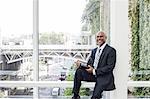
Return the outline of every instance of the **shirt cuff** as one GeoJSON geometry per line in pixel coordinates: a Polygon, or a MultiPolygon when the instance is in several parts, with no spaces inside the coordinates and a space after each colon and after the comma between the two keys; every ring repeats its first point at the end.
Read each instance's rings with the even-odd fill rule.
{"type": "Polygon", "coordinates": [[[96,75],[95,69],[93,69],[93,75],[96,75]]]}

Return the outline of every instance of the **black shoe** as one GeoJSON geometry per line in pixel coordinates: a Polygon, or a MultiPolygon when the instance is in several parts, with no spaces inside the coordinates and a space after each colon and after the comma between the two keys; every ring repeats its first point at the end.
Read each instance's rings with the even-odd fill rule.
{"type": "Polygon", "coordinates": [[[91,99],[101,99],[102,97],[97,98],[99,97],[93,97],[92,95],[91,99]]]}
{"type": "Polygon", "coordinates": [[[102,98],[97,98],[93,97],[90,99],[100,99],[102,98]]]}
{"type": "Polygon", "coordinates": [[[80,99],[80,98],[79,94],[78,96],[73,96],[72,99],[80,99]]]}

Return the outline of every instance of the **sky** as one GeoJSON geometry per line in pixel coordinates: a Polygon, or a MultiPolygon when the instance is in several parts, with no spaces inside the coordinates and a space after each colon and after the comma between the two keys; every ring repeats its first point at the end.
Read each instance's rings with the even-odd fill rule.
{"type": "MultiPolygon", "coordinates": [[[[39,0],[39,31],[40,33],[45,32],[49,32],[53,31],[60,32],[66,32],[76,34],[80,33],[81,27],[81,17],[84,7],[85,9],[86,0],[39,0]]],[[[33,24],[33,0],[0,0],[0,36],[10,36],[10,37],[15,35],[16,36],[23,34],[32,34],[33,24]]]]}

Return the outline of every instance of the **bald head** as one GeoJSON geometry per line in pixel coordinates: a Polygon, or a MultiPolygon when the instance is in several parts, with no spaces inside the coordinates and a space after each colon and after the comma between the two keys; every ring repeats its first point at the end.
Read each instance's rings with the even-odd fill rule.
{"type": "Polygon", "coordinates": [[[102,31],[98,31],[96,34],[96,36],[100,34],[104,35],[106,37],[107,39],[107,37],[106,33],[102,31]]]}
{"type": "Polygon", "coordinates": [[[107,37],[105,33],[101,31],[99,31],[98,33],[97,31],[96,38],[97,44],[100,46],[104,44],[106,41],[107,37]]]}

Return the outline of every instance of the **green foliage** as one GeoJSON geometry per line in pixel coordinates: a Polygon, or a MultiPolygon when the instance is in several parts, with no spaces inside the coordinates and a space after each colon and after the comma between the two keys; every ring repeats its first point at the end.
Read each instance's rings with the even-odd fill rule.
{"type": "Polygon", "coordinates": [[[64,92],[64,96],[71,96],[72,94],[72,88],[66,88],[64,92]]]}
{"type": "Polygon", "coordinates": [[[148,87],[137,87],[139,88],[135,88],[133,94],[135,96],[139,96],[141,97],[146,96],[150,96],[150,88],[148,87]]]}
{"type": "Polygon", "coordinates": [[[147,3],[150,3],[150,0],[143,0],[147,3]]]}
{"type": "MultiPolygon", "coordinates": [[[[149,63],[150,57],[150,49],[149,43],[150,45],[150,38],[149,40],[150,34],[150,2],[149,2],[150,0],[129,0],[129,15],[131,30],[131,62],[132,70],[133,74],[131,78],[136,81],[150,81],[150,73],[148,72],[150,68],[150,61],[149,63]],[[147,72],[144,72],[145,71],[147,72]]],[[[132,93],[132,94],[138,96],[150,96],[150,88],[144,87],[136,88],[135,87],[132,93]]]]}
{"type": "Polygon", "coordinates": [[[69,72],[69,73],[66,79],[68,81],[73,81],[74,75],[73,77],[73,72],[69,72]]]}
{"type": "Polygon", "coordinates": [[[137,0],[133,2],[134,1],[130,0],[129,3],[129,18],[131,22],[130,24],[131,28],[131,33],[132,31],[131,38],[131,63],[132,71],[134,71],[138,70],[139,64],[140,61],[138,60],[140,59],[139,54],[140,54],[139,51],[139,2],[137,0]]]}
{"type": "Polygon", "coordinates": [[[85,30],[85,26],[87,30],[91,30],[92,33],[95,33],[99,31],[100,29],[100,0],[89,0],[89,2],[87,4],[85,9],[84,10],[82,17],[82,22],[86,23],[85,24],[83,30],[85,30]]]}
{"type": "Polygon", "coordinates": [[[150,79],[150,74],[149,73],[145,74],[147,73],[144,74],[144,72],[140,74],[135,74],[132,78],[136,80],[137,81],[149,81],[150,79]]]}
{"type": "MultiPolygon", "coordinates": [[[[88,88],[81,88],[80,91],[79,95],[80,94],[82,96],[89,96],[90,94],[90,89],[88,88]]],[[[64,96],[71,96],[72,94],[72,88],[66,88],[64,92],[64,96]]]]}
{"type": "Polygon", "coordinates": [[[150,69],[150,61],[149,63],[150,57],[150,48],[149,43],[150,45],[150,38],[149,40],[150,34],[150,1],[149,3],[146,1],[144,2],[140,0],[140,66],[139,64],[140,68],[146,69],[150,69]]]}
{"type": "MultiPolygon", "coordinates": [[[[74,73],[75,68],[75,64],[73,64],[70,69],[68,75],[66,79],[68,81],[73,81],[74,77],[73,73],[74,73]]],[[[64,96],[71,96],[72,94],[72,88],[66,88],[64,91],[64,96]]]]}
{"type": "Polygon", "coordinates": [[[88,88],[81,88],[80,93],[81,96],[89,96],[90,94],[90,89],[88,88]]]}
{"type": "Polygon", "coordinates": [[[64,44],[64,34],[62,33],[48,32],[44,32],[46,33],[41,33],[40,36],[39,40],[39,44],[43,45],[47,45],[52,44],[50,45],[56,44],[60,45],[58,44],[64,44]]]}

